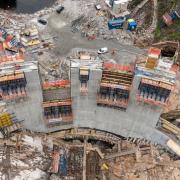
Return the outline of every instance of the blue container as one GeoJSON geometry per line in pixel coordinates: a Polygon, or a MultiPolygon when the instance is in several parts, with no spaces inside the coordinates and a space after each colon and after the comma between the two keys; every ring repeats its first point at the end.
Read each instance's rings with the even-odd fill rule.
{"type": "Polygon", "coordinates": [[[133,22],[128,22],[128,30],[132,31],[136,29],[137,28],[137,24],[134,20],[133,22]]]}
{"type": "Polygon", "coordinates": [[[124,21],[123,19],[115,19],[117,20],[112,20],[108,21],[108,24],[109,30],[116,29],[121,29],[123,27],[124,21]]]}

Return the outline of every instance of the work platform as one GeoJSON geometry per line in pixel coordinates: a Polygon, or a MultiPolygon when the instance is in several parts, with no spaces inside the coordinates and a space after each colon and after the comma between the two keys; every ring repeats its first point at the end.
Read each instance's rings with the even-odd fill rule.
{"type": "Polygon", "coordinates": [[[78,76],[79,76],[79,68],[71,68],[71,85],[72,89],[71,93],[73,101],[73,105],[74,123],[73,125],[77,127],[82,127],[93,128],[114,133],[126,137],[134,137],[145,138],[157,143],[164,144],[168,137],[156,129],[156,125],[159,119],[159,117],[162,111],[161,107],[154,107],[153,105],[141,104],[136,101],[136,96],[138,89],[138,85],[140,81],[140,77],[135,77],[132,89],[130,95],[129,104],[126,112],[117,109],[105,107],[101,107],[97,106],[96,101],[96,97],[97,91],[99,87],[99,82],[101,81],[102,73],[102,69],[91,69],[88,84],[88,94],[85,96],[81,96],[79,90],[80,84],[78,76]]]}
{"type": "MultiPolygon", "coordinates": [[[[144,102],[139,103],[136,99],[136,95],[138,92],[138,86],[140,82],[141,78],[139,76],[135,76],[133,80],[133,85],[130,92],[130,96],[126,112],[116,109],[105,107],[98,107],[96,103],[97,94],[102,75],[102,67],[100,61],[96,61],[97,65],[92,64],[92,67],[90,67],[90,74],[88,82],[88,91],[86,96],[82,96],[80,90],[79,70],[79,66],[75,64],[71,69],[71,93],[72,101],[73,119],[73,123],[60,126],[50,127],[51,128],[46,127],[43,118],[43,98],[42,89],[39,77],[38,70],[33,70],[35,71],[25,73],[27,82],[28,98],[26,101],[21,102],[17,102],[9,105],[11,110],[12,110],[17,114],[17,118],[21,120],[25,120],[24,123],[25,128],[33,131],[42,132],[52,132],[60,130],[67,129],[75,127],[82,127],[96,129],[113,133],[122,136],[126,137],[130,137],[145,138],[153,142],[165,145],[165,143],[170,138],[155,128],[162,111],[161,107],[159,107],[143,103],[144,102]]],[[[87,63],[82,65],[90,64],[89,60],[87,63]]]]}

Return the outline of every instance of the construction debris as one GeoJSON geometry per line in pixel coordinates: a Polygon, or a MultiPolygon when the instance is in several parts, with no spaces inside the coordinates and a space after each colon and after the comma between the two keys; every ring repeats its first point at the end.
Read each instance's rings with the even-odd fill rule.
{"type": "MultiPolygon", "coordinates": [[[[155,30],[157,23],[157,0],[150,1],[146,0],[139,1],[121,0],[94,0],[90,2],[86,0],[59,0],[50,8],[46,8],[33,14],[17,14],[13,11],[6,11],[0,10],[0,150],[0,179],[13,179],[17,180],[36,179],[106,180],[133,179],[180,179],[180,164],[179,160],[180,152],[180,126],[179,100],[180,95],[179,78],[179,42],[165,42],[152,45],[155,30]],[[149,50],[133,47],[134,44],[144,46],[148,44],[149,50]],[[57,7],[63,8],[62,13],[56,13],[57,7]]],[[[175,12],[170,15],[166,14],[162,17],[167,25],[171,25],[174,20],[179,18],[177,7],[175,12]]]]}

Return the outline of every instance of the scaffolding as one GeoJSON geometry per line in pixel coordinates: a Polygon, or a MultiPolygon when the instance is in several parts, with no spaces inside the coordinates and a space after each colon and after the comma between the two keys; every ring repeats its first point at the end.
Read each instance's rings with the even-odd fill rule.
{"type": "Polygon", "coordinates": [[[56,80],[58,81],[44,82],[42,86],[43,88],[43,90],[49,89],[60,88],[65,88],[70,87],[70,81],[68,80],[56,80]]]}
{"type": "Polygon", "coordinates": [[[26,87],[27,83],[26,78],[24,72],[15,72],[12,74],[8,74],[0,76],[0,93],[1,99],[6,100],[10,100],[15,99],[19,97],[23,97],[27,96],[27,91],[26,87]]]}
{"type": "Polygon", "coordinates": [[[114,107],[126,110],[129,100],[129,96],[132,84],[134,74],[134,70],[133,66],[129,65],[123,65],[115,64],[105,63],[103,67],[102,78],[100,84],[100,88],[97,94],[97,105],[107,106],[112,107],[114,107]]]}
{"type": "Polygon", "coordinates": [[[22,53],[18,53],[15,55],[8,55],[0,56],[0,64],[3,65],[9,64],[12,63],[20,63],[24,62],[24,55],[22,53]]]}
{"type": "Polygon", "coordinates": [[[65,90],[69,89],[70,87],[70,81],[68,80],[56,80],[58,81],[46,82],[42,84],[43,90],[43,98],[44,100],[42,105],[44,110],[44,118],[47,126],[49,127],[54,126],[67,124],[72,123],[73,119],[72,108],[72,103],[71,96],[69,93],[69,98],[65,90]],[[53,96],[52,94],[53,92],[53,96]]]}
{"type": "Polygon", "coordinates": [[[90,71],[87,67],[80,67],[79,72],[80,87],[81,96],[82,95],[87,95],[88,91],[88,83],[90,71]]]}
{"type": "Polygon", "coordinates": [[[61,124],[68,123],[72,122],[73,118],[72,111],[72,103],[71,99],[67,99],[65,100],[60,100],[49,102],[43,102],[44,114],[45,119],[48,126],[56,125],[61,124]]]}
{"type": "Polygon", "coordinates": [[[137,101],[142,102],[143,102],[159,106],[166,106],[171,92],[174,90],[175,86],[173,83],[167,82],[161,80],[157,80],[152,78],[141,78],[141,80],[138,88],[137,101]]]}

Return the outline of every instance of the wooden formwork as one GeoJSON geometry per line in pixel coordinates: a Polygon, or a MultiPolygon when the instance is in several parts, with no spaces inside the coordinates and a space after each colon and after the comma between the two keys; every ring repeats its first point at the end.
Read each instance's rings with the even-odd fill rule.
{"type": "Polygon", "coordinates": [[[61,88],[65,87],[63,88],[67,87],[70,87],[70,81],[68,80],[59,80],[55,81],[45,82],[42,84],[43,89],[59,88],[63,87],[61,88]]]}
{"type": "Polygon", "coordinates": [[[126,109],[128,105],[129,98],[129,94],[132,87],[132,83],[134,74],[134,67],[131,65],[123,65],[108,63],[104,63],[102,77],[101,81],[100,86],[100,90],[97,95],[97,104],[111,107],[118,108],[126,109]],[[106,89],[107,87],[107,91],[101,92],[102,90],[101,88],[106,89]],[[104,97],[105,94],[107,93],[107,97],[104,97]],[[118,96],[118,98],[114,97],[117,96],[118,96]]]}
{"type": "Polygon", "coordinates": [[[71,106],[72,104],[72,100],[70,99],[66,99],[68,100],[61,100],[53,101],[43,102],[43,107],[45,108],[46,107],[59,106],[71,106]]]}
{"type": "Polygon", "coordinates": [[[101,98],[101,97],[98,93],[96,100],[97,104],[100,105],[106,105],[110,107],[114,107],[125,108],[126,109],[128,105],[128,100],[114,100],[106,98],[101,98]]]}
{"type": "Polygon", "coordinates": [[[164,82],[159,80],[157,80],[150,78],[142,78],[141,81],[142,83],[147,84],[154,86],[159,87],[166,89],[171,90],[171,91],[174,90],[175,86],[175,84],[173,83],[164,82]]]}
{"type": "Polygon", "coordinates": [[[139,95],[141,94],[137,94],[136,97],[137,102],[141,102],[153,105],[158,106],[166,107],[167,105],[167,101],[168,103],[167,99],[166,102],[156,101],[153,99],[149,98],[145,98],[141,96],[139,95]]]}

